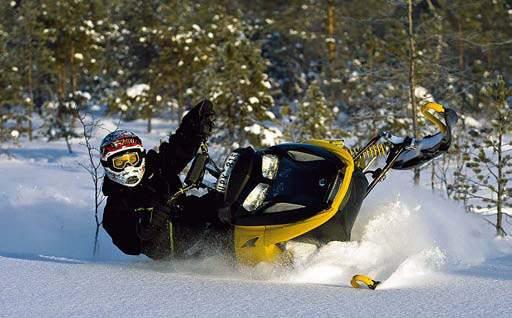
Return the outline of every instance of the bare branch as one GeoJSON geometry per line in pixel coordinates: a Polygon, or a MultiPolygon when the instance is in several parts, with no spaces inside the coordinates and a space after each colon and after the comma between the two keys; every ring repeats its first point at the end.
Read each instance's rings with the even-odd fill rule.
{"type": "Polygon", "coordinates": [[[86,121],[86,115],[77,112],[77,117],[82,127],[82,135],[87,151],[89,163],[87,164],[81,162],[77,164],[88,172],[91,177],[94,187],[94,215],[96,226],[95,236],[93,250],[93,255],[96,255],[98,250],[99,228],[101,227],[102,223],[99,218],[99,210],[105,199],[101,191],[101,183],[102,177],[100,174],[100,163],[94,155],[98,153],[98,149],[92,145],[91,140],[94,130],[102,126],[100,121],[93,118],[88,124],[86,121]]]}
{"type": "Polygon", "coordinates": [[[493,170],[489,167],[488,162],[485,162],[485,165],[486,167],[490,174],[491,173],[497,181],[498,180],[499,180],[498,176],[496,175],[494,171],[491,171],[493,170]]]}

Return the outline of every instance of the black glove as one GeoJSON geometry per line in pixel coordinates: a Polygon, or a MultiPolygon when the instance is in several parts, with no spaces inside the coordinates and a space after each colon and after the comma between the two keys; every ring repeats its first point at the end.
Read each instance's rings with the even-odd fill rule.
{"type": "Polygon", "coordinates": [[[144,208],[138,208],[134,210],[137,216],[137,234],[141,240],[149,240],[153,238],[163,229],[170,218],[170,208],[162,205],[158,205],[154,207],[144,208]]]}
{"type": "Polygon", "coordinates": [[[183,127],[184,130],[190,131],[194,134],[199,136],[203,141],[207,140],[210,136],[212,132],[214,125],[214,121],[215,113],[213,109],[213,105],[210,101],[205,99],[200,102],[191,109],[183,119],[180,127],[183,127]]]}

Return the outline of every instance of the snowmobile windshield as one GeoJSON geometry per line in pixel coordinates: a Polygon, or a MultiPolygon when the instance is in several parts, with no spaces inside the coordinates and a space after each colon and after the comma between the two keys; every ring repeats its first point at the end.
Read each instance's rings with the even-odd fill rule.
{"type": "Polygon", "coordinates": [[[258,225],[285,224],[308,218],[323,211],[330,206],[343,181],[345,168],[344,162],[334,155],[318,147],[301,144],[286,144],[273,147],[261,152],[255,153],[255,166],[252,170],[250,179],[240,197],[240,204],[235,212],[235,224],[244,225],[258,225]]]}

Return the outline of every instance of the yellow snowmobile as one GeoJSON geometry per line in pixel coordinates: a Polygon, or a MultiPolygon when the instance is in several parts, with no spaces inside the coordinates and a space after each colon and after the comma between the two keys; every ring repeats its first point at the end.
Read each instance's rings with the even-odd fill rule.
{"type": "Polygon", "coordinates": [[[226,158],[223,169],[216,168],[209,156],[205,145],[194,161],[185,181],[185,187],[174,197],[202,184],[205,169],[217,179],[214,189],[222,198],[223,203],[219,213],[222,219],[233,226],[233,247],[238,264],[253,265],[260,262],[288,262],[286,243],[291,240],[309,241],[323,244],[332,241],[350,241],[351,230],[364,199],[385,176],[390,169],[411,169],[425,164],[447,151],[451,142],[451,129],[457,121],[457,113],[436,103],[428,103],[422,107],[422,114],[439,128],[439,132],[418,140],[408,137],[400,138],[384,132],[372,139],[361,150],[350,149],[340,140],[313,140],[303,143],[288,143],[258,150],[249,147],[236,150],[226,158]],[[377,157],[386,157],[384,167],[369,170],[377,157]],[[429,111],[442,114],[442,121],[433,115],[429,111]]]}

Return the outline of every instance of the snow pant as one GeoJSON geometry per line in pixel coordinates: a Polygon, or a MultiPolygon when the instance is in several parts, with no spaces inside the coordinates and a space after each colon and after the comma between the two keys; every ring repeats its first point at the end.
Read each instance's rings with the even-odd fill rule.
{"type": "Polygon", "coordinates": [[[220,222],[217,215],[218,212],[215,194],[210,193],[201,197],[191,196],[186,197],[179,203],[184,208],[179,217],[172,221],[167,223],[158,234],[157,236],[150,241],[144,241],[142,245],[142,253],[154,260],[186,257],[199,256],[210,251],[222,249],[229,249],[232,244],[232,232],[230,226],[220,222]]]}

